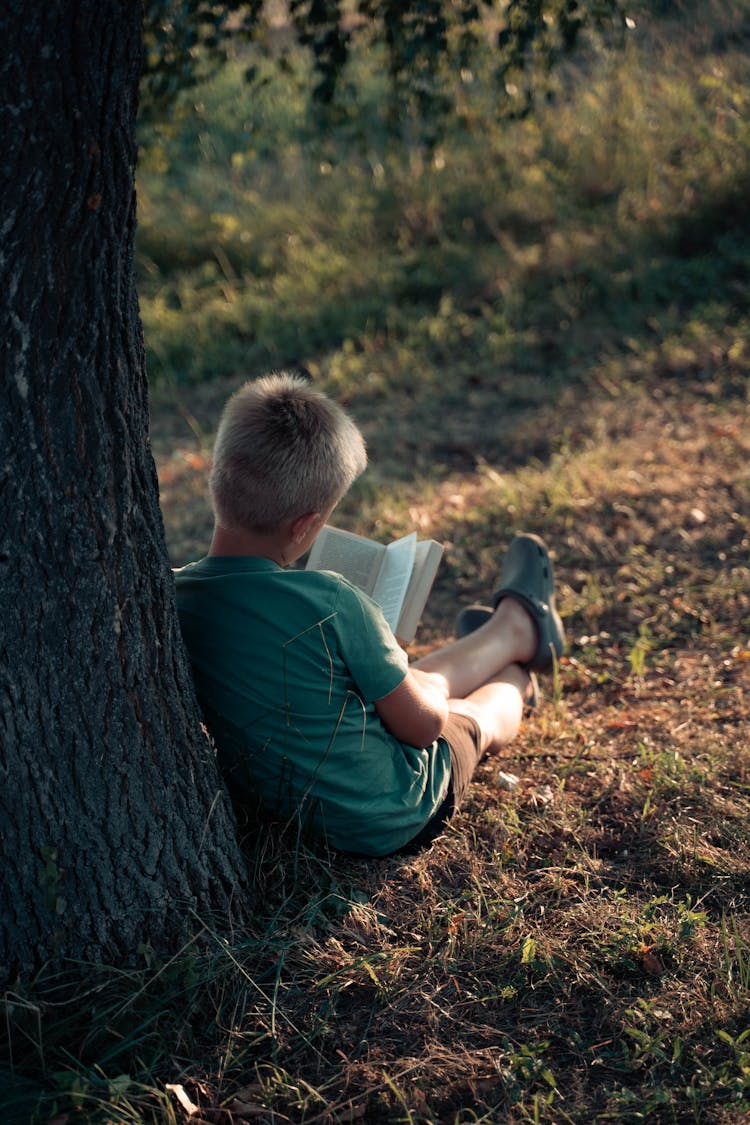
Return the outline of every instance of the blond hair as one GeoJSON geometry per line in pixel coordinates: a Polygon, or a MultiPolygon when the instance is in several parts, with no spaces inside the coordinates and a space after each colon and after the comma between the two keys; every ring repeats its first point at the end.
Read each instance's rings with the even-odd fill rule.
{"type": "Polygon", "coordinates": [[[228,529],[249,529],[267,533],[302,515],[326,510],[336,504],[367,465],[364,438],[344,410],[302,378],[281,371],[244,384],[226,403],[216,437],[210,487],[217,523],[228,529]]]}

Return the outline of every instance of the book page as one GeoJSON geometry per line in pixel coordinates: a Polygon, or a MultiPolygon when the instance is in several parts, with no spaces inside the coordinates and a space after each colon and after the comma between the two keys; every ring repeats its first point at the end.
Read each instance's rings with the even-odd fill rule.
{"type": "Polygon", "coordinates": [[[381,607],[387,622],[395,632],[404,599],[411,577],[417,545],[416,532],[389,544],[381,561],[380,572],[372,595],[381,607]]]}
{"type": "Polygon", "coordinates": [[[312,545],[305,568],[317,570],[330,570],[342,575],[367,593],[373,596],[381,559],[386,553],[386,546],[361,536],[326,525],[321,531],[312,545]]]}
{"type": "Polygon", "coordinates": [[[435,540],[428,540],[417,543],[411,579],[404,600],[404,604],[395,632],[400,640],[408,642],[413,639],[433,583],[443,552],[443,546],[435,540]]]}

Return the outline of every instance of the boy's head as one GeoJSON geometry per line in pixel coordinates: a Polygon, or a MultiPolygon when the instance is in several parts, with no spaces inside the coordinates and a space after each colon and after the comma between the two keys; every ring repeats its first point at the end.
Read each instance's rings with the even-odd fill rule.
{"type": "Polygon", "coordinates": [[[217,522],[226,529],[272,532],[288,521],[313,512],[326,512],[334,506],[365,468],[367,460],[363,436],[344,410],[300,377],[278,372],[245,384],[229,400],[223,412],[215,442],[210,487],[217,522]]]}

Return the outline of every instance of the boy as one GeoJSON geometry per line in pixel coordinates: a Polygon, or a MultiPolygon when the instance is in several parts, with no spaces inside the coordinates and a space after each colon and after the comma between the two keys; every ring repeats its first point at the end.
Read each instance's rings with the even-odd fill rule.
{"type": "Polygon", "coordinates": [[[552,568],[544,543],[535,536],[516,536],[506,556],[493,606],[466,610],[459,621],[459,639],[410,665],[377,606],[368,596],[335,573],[286,569],[306,552],[346,491],[366,466],[365,445],[359,430],[343,410],[307,382],[282,372],[244,385],[226,404],[216,439],[210,487],[216,525],[207,557],[176,572],[177,607],[199,698],[229,786],[238,800],[259,801],[271,815],[299,823],[338,850],[373,856],[414,851],[434,839],[462,799],[480,757],[506,745],[516,734],[533,681],[530,671],[548,669],[563,650],[563,628],[555,610],[552,568]]]}

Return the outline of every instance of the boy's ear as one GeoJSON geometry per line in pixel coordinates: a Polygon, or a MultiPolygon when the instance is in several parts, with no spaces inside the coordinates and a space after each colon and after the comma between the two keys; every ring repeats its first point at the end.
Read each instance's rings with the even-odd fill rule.
{"type": "Polygon", "coordinates": [[[291,525],[292,538],[294,543],[299,544],[303,542],[313,528],[315,524],[319,522],[321,517],[321,512],[312,512],[296,518],[291,525]]]}

